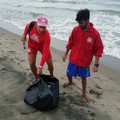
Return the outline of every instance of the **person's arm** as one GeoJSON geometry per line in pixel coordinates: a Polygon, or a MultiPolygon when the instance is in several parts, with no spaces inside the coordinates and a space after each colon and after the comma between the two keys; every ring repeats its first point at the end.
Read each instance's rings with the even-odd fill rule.
{"type": "Polygon", "coordinates": [[[43,67],[46,60],[47,60],[48,56],[50,53],[50,35],[48,31],[48,34],[45,35],[47,35],[44,41],[43,46],[42,57],[40,62],[40,66],[43,67]]]}
{"type": "Polygon", "coordinates": [[[48,33],[45,40],[44,40],[42,53],[42,57],[40,61],[40,63],[37,69],[37,74],[42,74],[42,70],[45,62],[46,62],[47,59],[49,54],[50,54],[50,37],[49,33],[48,33]]]}
{"type": "Polygon", "coordinates": [[[100,57],[96,56],[95,57],[95,62],[92,70],[93,72],[97,72],[98,70],[99,65],[99,61],[100,57]]]}
{"type": "Polygon", "coordinates": [[[65,62],[67,58],[68,52],[69,54],[70,49],[65,48],[67,49],[66,50],[63,56],[62,57],[63,61],[65,62]]]}
{"type": "Polygon", "coordinates": [[[95,61],[94,65],[98,66],[96,65],[100,63],[99,62],[100,57],[96,56],[95,57],[95,61]]]}
{"type": "MultiPolygon", "coordinates": [[[[62,56],[63,61],[65,62],[67,58],[67,56],[73,45],[74,39],[73,39],[73,30],[69,38],[69,40],[68,40],[68,44],[66,45],[66,50],[63,56],[62,56]]],[[[74,29],[73,29],[74,30],[74,29]]]]}
{"type": "Polygon", "coordinates": [[[99,35],[97,35],[94,49],[95,61],[94,60],[93,72],[97,72],[99,67],[99,61],[101,56],[102,58],[102,55],[104,47],[99,33],[97,34],[99,35]]]}
{"type": "Polygon", "coordinates": [[[24,42],[26,41],[26,37],[28,33],[29,25],[28,23],[25,28],[22,36],[21,41],[24,42]]]}

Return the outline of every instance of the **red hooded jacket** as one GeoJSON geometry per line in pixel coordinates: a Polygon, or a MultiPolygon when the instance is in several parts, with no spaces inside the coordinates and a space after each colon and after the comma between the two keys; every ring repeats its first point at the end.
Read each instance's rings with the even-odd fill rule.
{"type": "MultiPolygon", "coordinates": [[[[38,33],[37,29],[35,28],[37,27],[35,23],[30,33],[28,43],[28,47],[31,48],[31,47],[35,49],[40,51],[42,53],[42,57],[40,62],[40,66],[43,66],[46,60],[51,57],[50,48],[50,35],[47,29],[46,30],[43,34],[38,33]]],[[[26,36],[28,33],[29,25],[31,24],[27,24],[24,31],[23,35],[26,36]]],[[[28,52],[29,54],[29,51],[28,52]]]]}
{"type": "Polygon", "coordinates": [[[67,49],[71,49],[69,60],[71,62],[79,66],[89,66],[91,64],[93,56],[96,56],[101,57],[103,52],[103,45],[99,32],[94,28],[92,23],[90,23],[90,28],[86,31],[85,31],[80,28],[80,26],[76,26],[72,31],[71,35],[70,35],[68,43],[66,47],[67,49]]]}

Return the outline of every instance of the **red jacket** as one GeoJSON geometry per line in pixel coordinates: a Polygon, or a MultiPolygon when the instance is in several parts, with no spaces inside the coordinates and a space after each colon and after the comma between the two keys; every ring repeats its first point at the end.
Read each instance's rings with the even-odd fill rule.
{"type": "Polygon", "coordinates": [[[90,65],[92,61],[93,55],[100,57],[102,56],[103,50],[103,45],[99,32],[94,28],[92,23],[90,23],[90,27],[87,31],[83,31],[80,27],[80,26],[75,27],[72,32],[69,38],[69,39],[68,43],[66,47],[67,49],[71,49],[69,61],[79,66],[88,66],[90,65]]]}
{"type": "MultiPolygon", "coordinates": [[[[30,33],[28,42],[28,46],[32,47],[38,50],[42,53],[42,57],[40,62],[40,66],[43,66],[48,57],[52,56],[51,55],[50,50],[50,35],[47,29],[46,30],[43,34],[38,33],[36,27],[37,27],[36,24],[35,24],[32,29],[30,33]]],[[[23,35],[26,36],[28,33],[29,25],[31,24],[27,24],[24,31],[23,35]]]]}

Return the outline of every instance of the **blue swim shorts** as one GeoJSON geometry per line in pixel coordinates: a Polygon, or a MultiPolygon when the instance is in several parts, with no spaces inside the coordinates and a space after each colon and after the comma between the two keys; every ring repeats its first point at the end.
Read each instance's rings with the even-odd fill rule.
{"type": "Polygon", "coordinates": [[[78,66],[70,62],[69,61],[66,73],[67,75],[77,77],[78,76],[82,78],[90,77],[90,70],[89,66],[78,66]]]}

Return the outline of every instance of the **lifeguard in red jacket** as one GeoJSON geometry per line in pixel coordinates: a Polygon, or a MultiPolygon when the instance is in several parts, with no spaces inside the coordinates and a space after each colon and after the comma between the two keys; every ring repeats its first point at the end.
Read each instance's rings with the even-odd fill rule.
{"type": "Polygon", "coordinates": [[[36,74],[42,74],[43,67],[45,63],[46,62],[48,66],[48,70],[49,70],[51,76],[53,76],[53,65],[52,58],[50,50],[50,40],[51,42],[50,34],[46,27],[47,27],[48,23],[48,21],[45,17],[41,16],[33,26],[33,27],[30,32],[30,34],[29,32],[29,29],[30,23],[26,25],[23,35],[21,39],[24,43],[26,40],[26,35],[27,37],[28,32],[29,34],[28,42],[28,57],[31,70],[34,75],[35,79],[33,82],[37,80],[38,79],[38,75],[36,74]],[[36,68],[36,57],[38,50],[42,55],[38,68],[37,66],[36,68]]]}
{"type": "Polygon", "coordinates": [[[69,86],[73,84],[72,76],[76,77],[77,76],[81,77],[82,81],[82,95],[86,100],[90,100],[90,96],[89,98],[86,94],[86,90],[87,82],[86,78],[90,76],[90,68],[89,68],[93,58],[94,55],[95,57],[95,59],[93,68],[93,72],[97,72],[98,71],[99,63],[99,59],[102,55],[103,51],[103,45],[99,32],[94,28],[92,23],[90,22],[89,21],[90,17],[90,13],[88,9],[83,9],[79,10],[76,16],[76,21],[77,21],[79,25],[73,28],[73,29],[69,38],[68,44],[66,46],[66,50],[62,58],[63,58],[63,61],[65,61],[70,50],[70,52],[69,61],[67,71],[66,70],[67,76],[69,81],[62,86],[65,87],[69,86]]]}

